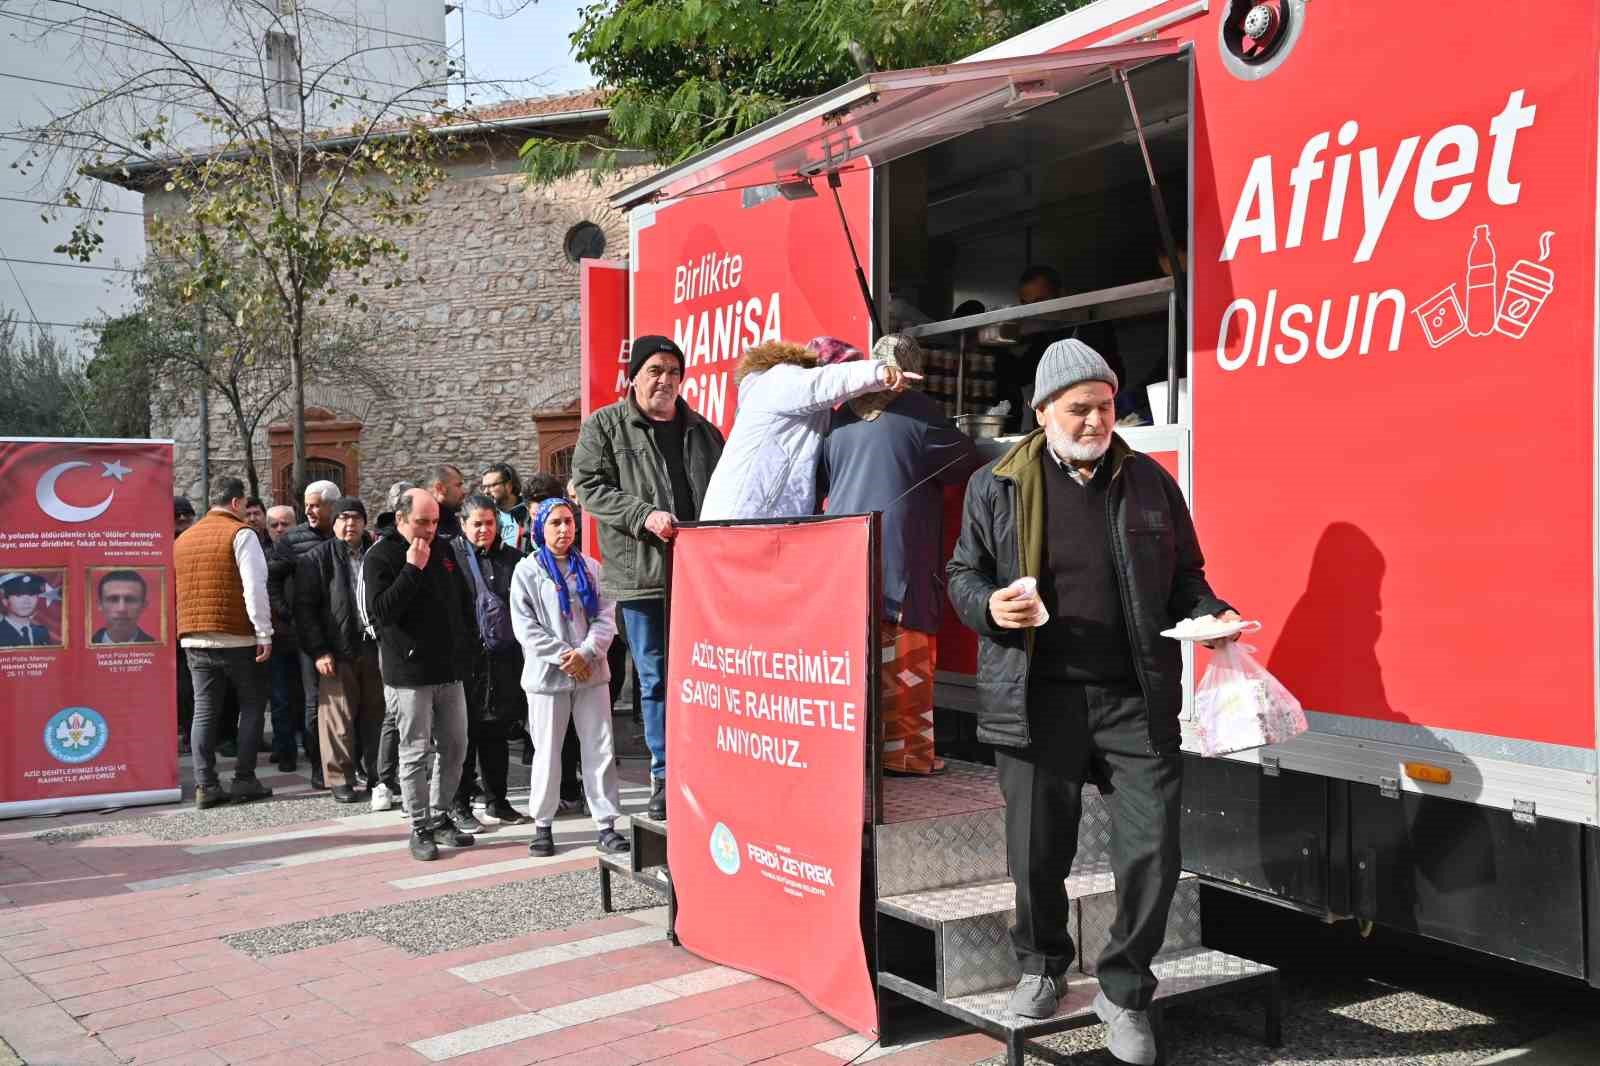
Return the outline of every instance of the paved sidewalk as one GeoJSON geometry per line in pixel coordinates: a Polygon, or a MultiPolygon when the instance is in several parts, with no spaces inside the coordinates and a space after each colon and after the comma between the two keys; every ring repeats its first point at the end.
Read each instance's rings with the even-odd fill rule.
{"type": "MultiPolygon", "coordinates": [[[[829,1019],[785,987],[707,962],[666,942],[659,899],[630,884],[616,886],[618,914],[599,914],[592,821],[573,817],[557,821],[558,853],[549,859],[527,854],[531,826],[492,827],[469,849],[442,849],[439,862],[423,864],[409,858],[404,822],[394,813],[334,805],[326,793],[311,793],[306,771],[262,776],[278,792],[270,801],[197,813],[189,805],[0,823],[0,1063],[9,1061],[6,1044],[29,1065],[256,1063],[262,1066],[449,1062],[461,1066],[515,1066],[537,1062],[630,1066],[635,1063],[712,1064],[767,1062],[803,1066],[863,1062],[971,1064],[996,1054],[998,1043],[975,1034],[896,1050],[881,1049],[829,1019]]],[[[641,810],[649,793],[641,772],[629,771],[624,808],[641,810]]]]}

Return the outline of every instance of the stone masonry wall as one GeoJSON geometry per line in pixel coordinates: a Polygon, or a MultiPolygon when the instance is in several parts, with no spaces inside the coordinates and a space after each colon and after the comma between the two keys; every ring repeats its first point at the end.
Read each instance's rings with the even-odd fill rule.
{"type": "MultiPolygon", "coordinates": [[[[308,381],[306,403],[361,422],[359,491],[374,516],[391,482],[416,479],[438,461],[460,465],[470,489],[487,463],[509,460],[524,477],[538,468],[538,439],[531,413],[567,407],[579,394],[580,271],[563,250],[568,231],[584,220],[598,225],[606,235],[605,259],[628,257],[627,217],[609,206],[608,196],[644,173],[641,168],[626,169],[597,187],[584,173],[546,188],[529,188],[512,161],[480,158],[451,166],[450,178],[430,196],[422,222],[398,239],[412,254],[408,273],[428,280],[387,291],[375,286],[366,295],[381,321],[394,324],[394,345],[379,356],[393,395],[381,397],[358,385],[336,381],[308,381]]],[[[199,420],[191,410],[174,416],[157,415],[152,432],[176,439],[175,492],[188,492],[199,507],[199,420]]],[[[212,473],[243,472],[237,432],[214,399],[211,414],[212,473]]],[[[268,425],[287,420],[287,408],[263,419],[254,447],[262,494],[273,502],[268,425]]],[[[146,213],[171,209],[170,196],[156,192],[146,197],[146,213]]]]}

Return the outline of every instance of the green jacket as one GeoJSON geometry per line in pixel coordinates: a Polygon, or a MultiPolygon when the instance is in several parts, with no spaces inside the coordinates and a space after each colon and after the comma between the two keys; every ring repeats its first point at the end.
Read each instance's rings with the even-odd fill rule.
{"type": "MultiPolygon", "coordinates": [[[[582,425],[572,461],[572,476],[579,504],[598,521],[603,593],[618,601],[665,598],[665,544],[644,528],[651,511],[673,511],[670,474],[650,432],[648,419],[630,395],[592,414],[582,425]]],[[[697,510],[703,502],[707,485],[723,449],[724,439],[716,427],[695,412],[680,398],[676,403],[684,425],[684,463],[697,510]]]]}

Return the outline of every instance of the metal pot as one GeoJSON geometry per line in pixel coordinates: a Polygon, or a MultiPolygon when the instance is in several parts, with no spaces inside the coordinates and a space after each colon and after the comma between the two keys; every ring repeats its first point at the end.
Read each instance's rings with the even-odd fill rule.
{"type": "Polygon", "coordinates": [[[965,413],[956,416],[954,420],[960,430],[973,439],[984,439],[998,437],[1004,433],[1005,416],[976,413],[965,413]]]}

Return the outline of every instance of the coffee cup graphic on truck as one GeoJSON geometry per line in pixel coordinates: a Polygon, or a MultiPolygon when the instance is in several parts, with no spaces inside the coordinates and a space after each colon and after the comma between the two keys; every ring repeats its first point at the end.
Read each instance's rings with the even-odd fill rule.
{"type": "Polygon", "coordinates": [[[1502,286],[1498,268],[1498,258],[1488,224],[1477,224],[1468,251],[1463,300],[1454,282],[1413,308],[1430,347],[1439,348],[1464,332],[1471,337],[1486,337],[1495,332],[1515,340],[1522,340],[1554,290],[1555,272],[1544,264],[1549,258],[1553,231],[1546,231],[1540,236],[1538,260],[1521,259],[1505,274],[1502,286]]]}

